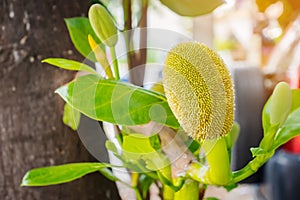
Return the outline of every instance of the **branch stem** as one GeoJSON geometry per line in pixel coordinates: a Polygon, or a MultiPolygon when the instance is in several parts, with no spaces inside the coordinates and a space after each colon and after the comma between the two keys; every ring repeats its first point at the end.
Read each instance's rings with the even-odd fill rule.
{"type": "Polygon", "coordinates": [[[118,62],[116,55],[115,47],[110,47],[111,56],[112,58],[112,62],[114,70],[115,79],[118,80],[120,79],[119,71],[118,62]]]}
{"type": "Polygon", "coordinates": [[[230,163],[227,148],[226,138],[224,137],[223,137],[218,139],[204,140],[202,147],[204,150],[209,166],[206,176],[209,181],[216,185],[227,185],[232,178],[232,172],[230,168],[230,163]]]}

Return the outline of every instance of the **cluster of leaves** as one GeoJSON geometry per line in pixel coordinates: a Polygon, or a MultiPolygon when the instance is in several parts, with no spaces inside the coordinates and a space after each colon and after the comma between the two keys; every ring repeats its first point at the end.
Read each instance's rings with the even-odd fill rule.
{"type": "Polygon", "coordinates": [[[265,105],[262,113],[263,123],[264,136],[259,145],[259,147],[253,148],[250,149],[253,156],[253,160],[247,164],[244,168],[238,171],[234,172],[233,177],[233,182],[238,182],[244,179],[258,170],[258,168],[264,164],[268,159],[272,157],[277,149],[284,144],[293,138],[300,134],[300,90],[295,89],[291,91],[291,96],[285,94],[277,95],[273,94],[269,99],[265,105]],[[274,122],[274,118],[279,118],[277,123],[274,122]],[[291,105],[285,105],[285,102],[287,102],[291,105]]]}
{"type": "MultiPolygon", "coordinates": [[[[157,133],[147,136],[131,131],[127,126],[138,126],[153,121],[164,126],[176,129],[181,128],[168,104],[166,97],[162,94],[113,79],[107,79],[98,75],[92,67],[76,61],[60,58],[48,58],[45,62],[64,69],[89,72],[89,75],[82,76],[59,88],[55,91],[66,101],[64,122],[76,131],[81,113],[95,120],[108,122],[122,127],[120,141],[122,154],[112,141],[106,141],[106,148],[123,162],[123,166],[116,166],[106,163],[81,163],[39,168],[31,170],[25,175],[22,182],[22,186],[43,186],[63,183],[72,181],[90,173],[99,172],[112,181],[122,181],[112,173],[112,168],[129,168],[133,173],[139,173],[138,180],[132,185],[125,184],[137,191],[139,199],[146,197],[151,184],[158,180],[164,185],[169,187],[175,192],[181,189],[185,180],[193,179],[197,182],[203,181],[203,173],[199,170],[190,170],[190,173],[183,174],[174,180],[172,175],[171,162],[162,150],[159,137],[157,133]]],[[[279,124],[272,124],[272,114],[270,106],[277,98],[270,98],[263,111],[263,123],[265,135],[259,147],[251,149],[254,158],[245,168],[233,173],[233,177],[227,188],[233,188],[234,184],[253,174],[256,170],[272,156],[277,148],[300,133],[300,90],[292,90],[292,108],[286,108],[287,118],[279,124]]],[[[104,47],[95,33],[88,18],[81,17],[77,18],[65,19],[73,43],[78,51],[92,62],[98,62],[88,40],[88,35],[92,36],[100,47],[104,47]]],[[[187,146],[197,158],[196,165],[189,166],[197,169],[204,164],[199,158],[200,146],[198,141],[194,141],[187,146]]],[[[238,130],[236,125],[226,139],[229,156],[231,153],[231,148],[236,140],[238,130]]]]}

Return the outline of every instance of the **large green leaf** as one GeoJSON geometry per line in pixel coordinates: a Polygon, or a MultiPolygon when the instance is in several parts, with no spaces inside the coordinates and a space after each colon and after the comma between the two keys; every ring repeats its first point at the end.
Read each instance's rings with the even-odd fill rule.
{"type": "Polygon", "coordinates": [[[89,59],[94,62],[96,62],[96,60],[88,41],[88,35],[90,34],[95,39],[98,44],[102,44],[94,32],[92,28],[88,18],[82,17],[74,17],[76,18],[71,18],[65,19],[66,24],[72,41],[75,47],[83,56],[88,58],[89,59]]]}
{"type": "Polygon", "coordinates": [[[94,69],[87,65],[83,63],[72,60],[70,60],[62,58],[47,58],[42,61],[44,64],[44,62],[55,66],[58,67],[69,70],[83,71],[88,72],[93,74],[97,74],[97,73],[94,69]]]}
{"type": "Polygon", "coordinates": [[[180,15],[187,16],[197,16],[206,14],[211,12],[216,8],[225,2],[222,0],[182,0],[178,1],[172,0],[160,0],[161,2],[173,11],[180,15]]]}
{"type": "Polygon", "coordinates": [[[135,125],[145,124],[151,121],[155,121],[170,127],[177,128],[179,127],[178,121],[174,116],[167,103],[165,96],[133,85],[113,80],[102,79],[96,75],[87,75],[85,76],[79,77],[74,81],[57,89],[56,92],[68,103],[76,109],[91,118],[96,120],[109,122],[115,124],[130,126],[135,125]]]}
{"type": "MultiPolygon", "coordinates": [[[[92,173],[97,171],[104,172],[104,174],[108,175],[107,167],[111,167],[110,166],[109,164],[101,163],[75,163],[71,164],[68,164],[56,166],[45,167],[33,169],[27,172],[23,178],[21,185],[24,186],[45,186],[59,184],[69,182],[78,179],[87,174],[92,173]]],[[[113,179],[113,175],[112,177],[107,177],[113,179]]]]}

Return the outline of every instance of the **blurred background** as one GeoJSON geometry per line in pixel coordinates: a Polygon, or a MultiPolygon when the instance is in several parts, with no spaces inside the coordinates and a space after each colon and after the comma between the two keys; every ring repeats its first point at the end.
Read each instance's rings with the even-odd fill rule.
{"type": "MultiPolygon", "coordinates": [[[[41,63],[42,59],[49,57],[63,57],[80,61],[84,59],[73,47],[65,25],[64,18],[87,16],[88,7],[94,2],[85,0],[63,1],[48,0],[40,1],[32,1],[1,0],[0,5],[0,166],[0,199],[10,200],[19,199],[81,199],[119,199],[115,185],[97,173],[89,175],[79,180],[62,185],[39,188],[28,188],[20,187],[21,178],[31,168],[74,162],[95,161],[82,144],[76,133],[62,123],[63,101],[53,92],[56,88],[74,78],[75,73],[59,69],[41,63]]],[[[218,51],[230,69],[234,79],[236,94],[236,120],[241,124],[241,133],[233,152],[232,169],[238,169],[244,166],[251,158],[249,147],[257,146],[262,136],[261,113],[264,104],[276,83],[286,81],[294,88],[300,88],[300,0],[229,0],[210,14],[194,18],[179,16],[161,4],[159,0],[150,0],[148,14],[148,27],[172,30],[201,42],[218,51]]],[[[300,167],[300,138],[295,138],[286,145],[265,168],[245,181],[241,186],[230,193],[218,188],[212,188],[207,192],[224,199],[300,199],[296,192],[300,185],[297,167],[300,167]]],[[[121,0],[106,0],[109,9],[119,17],[123,15],[120,8],[121,0]]],[[[150,50],[147,56],[149,60],[162,59],[150,50]]],[[[134,1],[138,6],[139,0],[134,1]]]]}

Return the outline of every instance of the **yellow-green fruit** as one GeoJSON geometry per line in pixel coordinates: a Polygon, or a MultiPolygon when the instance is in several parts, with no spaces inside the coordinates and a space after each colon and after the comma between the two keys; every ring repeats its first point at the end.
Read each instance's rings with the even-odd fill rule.
{"type": "Polygon", "coordinates": [[[165,67],[163,71],[163,82],[167,100],[174,114],[183,128],[189,135],[195,139],[215,139],[225,135],[230,131],[233,123],[234,115],[234,93],[232,80],[230,74],[221,58],[214,52],[204,45],[196,42],[186,42],[176,46],[169,52],[165,61],[165,67]]]}
{"type": "Polygon", "coordinates": [[[92,28],[103,44],[110,47],[114,47],[116,44],[118,39],[117,34],[117,29],[113,21],[111,16],[108,12],[102,5],[98,4],[95,4],[90,7],[88,15],[92,28]]]}
{"type": "Polygon", "coordinates": [[[160,0],[161,2],[173,11],[180,15],[187,16],[197,16],[206,14],[211,12],[217,7],[224,3],[224,1],[222,0],[175,0],[160,0]]]}
{"type": "Polygon", "coordinates": [[[281,82],[276,85],[276,86],[271,97],[270,108],[270,120],[271,124],[276,125],[282,125],[285,121],[288,116],[289,113],[292,106],[292,92],[290,86],[285,82],[281,82]]]}

